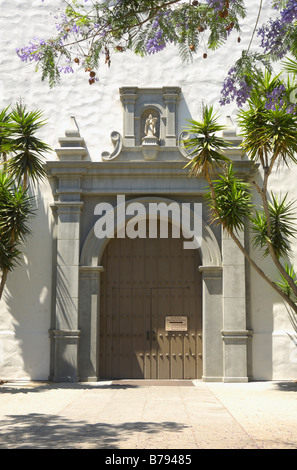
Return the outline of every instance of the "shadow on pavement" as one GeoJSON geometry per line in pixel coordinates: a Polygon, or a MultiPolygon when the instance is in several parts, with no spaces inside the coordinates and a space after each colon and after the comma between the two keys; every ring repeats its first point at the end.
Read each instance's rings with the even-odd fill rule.
{"type": "Polygon", "coordinates": [[[105,384],[103,383],[99,385],[96,382],[91,384],[75,382],[59,383],[43,383],[45,382],[37,383],[35,382],[22,385],[19,383],[8,383],[10,382],[0,385],[0,394],[4,394],[33,393],[37,393],[46,391],[50,390],[69,389],[81,390],[108,389],[128,389],[139,388],[139,385],[125,384],[113,384],[109,383],[105,384]]]}
{"type": "Polygon", "coordinates": [[[296,381],[291,382],[285,381],[283,382],[278,382],[276,383],[276,387],[278,390],[292,392],[297,392],[297,381],[295,382],[296,381]]]}
{"type": "Polygon", "coordinates": [[[174,422],[129,422],[118,424],[112,424],[100,422],[91,424],[83,421],[75,421],[56,415],[49,415],[34,413],[26,415],[21,414],[9,416],[1,421],[0,440],[0,449],[80,449],[84,448],[109,449],[107,448],[118,449],[118,444],[124,442],[136,433],[145,433],[149,435],[167,432],[182,432],[187,426],[174,422]]]}

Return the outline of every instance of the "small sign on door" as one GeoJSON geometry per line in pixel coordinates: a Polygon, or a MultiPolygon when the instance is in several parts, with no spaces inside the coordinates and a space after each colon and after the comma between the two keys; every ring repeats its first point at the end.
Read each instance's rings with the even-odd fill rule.
{"type": "Polygon", "coordinates": [[[187,316],[167,316],[165,320],[165,330],[168,331],[187,331],[187,316]]]}

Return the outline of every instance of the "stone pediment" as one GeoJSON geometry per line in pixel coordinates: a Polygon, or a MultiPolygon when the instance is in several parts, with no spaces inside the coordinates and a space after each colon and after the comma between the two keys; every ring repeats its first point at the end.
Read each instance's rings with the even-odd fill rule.
{"type": "MultiPolygon", "coordinates": [[[[83,167],[86,172],[95,171],[98,165],[101,169],[109,167],[109,163],[117,163],[117,168],[120,164],[122,172],[131,169],[131,165],[154,165],[159,167],[165,165],[167,169],[176,166],[186,174],[185,166],[191,158],[184,146],[184,140],[190,137],[186,131],[177,131],[185,126],[184,121],[179,123],[178,107],[181,97],[181,89],[177,87],[169,87],[144,89],[135,87],[131,88],[125,87],[120,89],[120,96],[123,106],[123,128],[122,133],[116,130],[111,133],[111,151],[102,151],[100,162],[92,162],[89,157],[85,141],[80,134],[74,115],[71,117],[69,125],[65,132],[65,137],[59,138],[60,148],[56,149],[58,160],[64,167],[68,162],[73,172],[75,161],[79,168],[83,167]]],[[[237,134],[231,119],[227,118],[226,128],[223,135],[230,143],[230,147],[225,150],[225,154],[245,173],[250,171],[250,162],[242,152],[240,145],[242,140],[237,134]]],[[[49,167],[56,167],[56,163],[48,163],[49,167]]]]}
{"type": "MultiPolygon", "coordinates": [[[[113,131],[110,135],[113,148],[110,152],[104,151],[101,155],[102,161],[156,161],[184,162],[190,158],[184,146],[184,139],[189,137],[186,131],[178,132],[179,124],[178,106],[181,98],[181,89],[176,87],[150,88],[124,87],[119,90],[123,108],[123,135],[118,131],[113,131]]],[[[240,154],[238,147],[241,140],[236,134],[232,121],[228,119],[225,137],[230,140],[231,154],[240,154]]]]}

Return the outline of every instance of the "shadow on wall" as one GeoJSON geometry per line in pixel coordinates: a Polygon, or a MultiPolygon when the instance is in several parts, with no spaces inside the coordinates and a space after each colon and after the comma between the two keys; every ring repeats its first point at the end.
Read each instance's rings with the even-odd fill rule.
{"type": "MultiPolygon", "coordinates": [[[[255,271],[251,266],[250,269],[250,281],[249,285],[250,295],[250,316],[251,328],[254,332],[252,342],[253,379],[258,380],[277,380],[282,368],[287,374],[290,367],[290,360],[285,358],[284,350],[280,356],[280,350],[281,346],[277,344],[276,336],[274,335],[275,331],[279,329],[277,323],[277,318],[279,305],[284,312],[280,314],[285,325],[286,321],[290,330],[289,316],[286,312],[285,302],[282,299],[255,271]]],[[[264,258],[261,253],[255,249],[251,248],[252,257],[263,271],[269,275],[272,280],[277,282],[280,276],[270,256],[264,258]]],[[[253,194],[254,202],[258,207],[262,207],[262,202],[255,189],[253,194]]],[[[256,174],[256,182],[262,188],[263,181],[259,170],[256,174]]],[[[285,262],[290,264],[290,260],[286,259],[285,262]]],[[[271,197],[267,198],[271,203],[271,197]]],[[[254,235],[250,230],[250,236],[254,235]]],[[[291,347],[288,341],[288,347],[291,347]]],[[[252,246],[251,240],[249,245],[252,246]]]]}
{"type": "Polygon", "coordinates": [[[7,378],[7,374],[16,378],[25,377],[40,380],[47,380],[49,373],[49,354],[50,348],[48,331],[50,327],[51,317],[52,252],[53,234],[50,221],[51,211],[47,194],[47,188],[42,186],[37,188],[36,201],[36,215],[29,223],[31,233],[24,245],[22,258],[19,265],[9,275],[3,298],[3,304],[5,312],[5,321],[10,333],[10,341],[12,345],[7,348],[8,343],[4,344],[3,361],[0,365],[0,376],[7,378]]]}

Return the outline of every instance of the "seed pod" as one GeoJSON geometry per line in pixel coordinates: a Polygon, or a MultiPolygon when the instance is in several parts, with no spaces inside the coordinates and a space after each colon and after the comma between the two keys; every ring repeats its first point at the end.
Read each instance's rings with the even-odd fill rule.
{"type": "Polygon", "coordinates": [[[207,53],[204,53],[203,56],[204,59],[208,58],[207,57],[207,53]]]}
{"type": "Polygon", "coordinates": [[[91,78],[95,77],[96,73],[93,71],[90,72],[90,77],[93,77],[91,78]]]}
{"type": "Polygon", "coordinates": [[[206,29],[202,26],[200,24],[197,28],[197,30],[200,32],[202,32],[206,29]]]}
{"type": "Polygon", "coordinates": [[[196,0],[194,0],[192,3],[193,6],[198,6],[199,4],[200,3],[196,0]]]}
{"type": "Polygon", "coordinates": [[[241,42],[241,38],[239,36],[237,39],[238,44],[239,43],[241,42]]]}
{"type": "Polygon", "coordinates": [[[194,45],[190,45],[189,47],[191,51],[194,51],[195,50],[195,46],[194,45]]]}
{"type": "Polygon", "coordinates": [[[89,84],[92,85],[95,81],[95,79],[94,78],[90,78],[89,80],[89,84]]]}
{"type": "Polygon", "coordinates": [[[75,63],[79,64],[79,60],[80,59],[76,58],[74,60],[75,63]]]}

